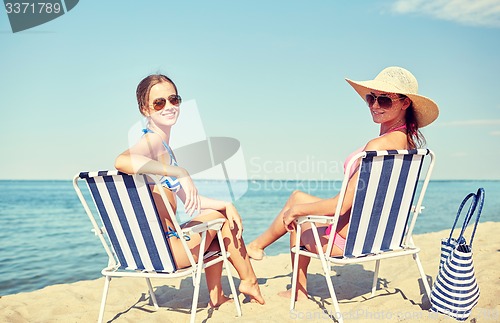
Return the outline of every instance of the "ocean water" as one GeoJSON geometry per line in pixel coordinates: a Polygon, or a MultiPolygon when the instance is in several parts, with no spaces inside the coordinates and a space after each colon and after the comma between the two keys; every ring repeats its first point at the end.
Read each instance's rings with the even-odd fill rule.
{"type": "MultiPolygon", "coordinates": [[[[75,193],[71,181],[0,181],[0,296],[39,289],[49,285],[74,282],[99,278],[101,269],[107,264],[107,257],[98,238],[91,231],[92,226],[75,193]]],[[[243,236],[246,242],[250,242],[267,228],[282,207],[293,190],[298,189],[323,198],[335,195],[339,190],[340,182],[332,181],[279,181],[249,181],[247,192],[235,203],[243,219],[244,227],[243,236]]],[[[470,192],[474,192],[480,187],[485,188],[485,204],[480,222],[489,221],[500,222],[500,181],[431,181],[424,201],[425,211],[418,217],[415,234],[439,231],[451,227],[458,207],[463,198],[470,192]]],[[[288,253],[289,247],[288,235],[266,249],[268,255],[288,253]]],[[[215,192],[226,182],[206,181],[196,181],[200,191],[208,196],[210,192],[215,192]]],[[[181,221],[187,219],[186,215],[180,214],[181,221]]]]}

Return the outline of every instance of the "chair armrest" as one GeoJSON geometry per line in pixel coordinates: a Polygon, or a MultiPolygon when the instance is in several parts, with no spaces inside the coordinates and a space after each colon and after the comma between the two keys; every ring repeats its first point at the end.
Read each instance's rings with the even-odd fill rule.
{"type": "Polygon", "coordinates": [[[313,222],[327,224],[331,224],[334,222],[334,218],[335,217],[331,216],[309,215],[307,216],[302,216],[297,218],[297,223],[300,224],[307,222],[313,222]]]}
{"type": "Polygon", "coordinates": [[[209,230],[220,230],[222,226],[226,220],[225,218],[220,218],[218,219],[212,220],[207,222],[201,223],[194,226],[182,229],[183,234],[184,233],[200,233],[209,230]]]}

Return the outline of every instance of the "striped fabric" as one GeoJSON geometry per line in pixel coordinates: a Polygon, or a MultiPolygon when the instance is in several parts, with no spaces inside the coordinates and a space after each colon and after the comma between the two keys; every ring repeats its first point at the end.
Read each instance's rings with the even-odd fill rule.
{"type": "Polygon", "coordinates": [[[446,238],[441,241],[441,254],[439,268],[441,269],[444,265],[450,256],[450,255],[455,248],[460,244],[464,244],[466,240],[462,237],[460,237],[459,240],[452,238],[450,239],[446,238]]]}
{"type": "Polygon", "coordinates": [[[344,253],[344,257],[357,257],[369,254],[375,254],[385,251],[401,249],[404,235],[424,158],[428,153],[427,149],[409,150],[367,151],[366,157],[362,159],[350,221],[344,253]]]}
{"type": "Polygon", "coordinates": [[[471,193],[465,197],[458,210],[456,218],[448,238],[442,239],[441,244],[441,257],[438,274],[433,286],[430,299],[431,303],[431,311],[446,314],[458,320],[462,321],[466,320],[469,316],[473,307],[478,303],[480,292],[475,276],[472,254],[472,244],[484,201],[484,188],[479,188],[476,194],[471,193]],[[452,238],[453,233],[464,206],[470,198],[473,198],[463,223],[462,229],[458,238],[452,238]],[[464,234],[469,222],[477,210],[476,222],[470,239],[470,243],[467,244],[464,234]]]}
{"type": "Polygon", "coordinates": [[[149,186],[144,175],[129,175],[115,171],[105,171],[107,172],[80,173],[80,178],[86,181],[105,229],[108,236],[121,269],[138,270],[162,272],[172,272],[176,270],[168,242],[164,234],[158,214],[149,186]]]}
{"type": "Polygon", "coordinates": [[[471,250],[464,242],[450,252],[447,247],[441,252],[447,254],[448,256],[442,265],[437,278],[432,288],[431,299],[432,306],[431,311],[443,313],[462,321],[468,318],[473,307],[477,304],[480,294],[478,285],[475,276],[471,250]]]}

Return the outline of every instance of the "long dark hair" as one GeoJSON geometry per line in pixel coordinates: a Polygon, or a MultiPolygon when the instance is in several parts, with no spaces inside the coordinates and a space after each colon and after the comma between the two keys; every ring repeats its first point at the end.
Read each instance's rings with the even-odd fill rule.
{"type": "Polygon", "coordinates": [[[139,110],[141,114],[145,115],[144,111],[149,104],[149,96],[151,88],[155,85],[164,82],[170,83],[174,88],[177,95],[178,93],[177,88],[174,82],[168,77],[162,74],[151,74],[143,79],[138,85],[136,90],[136,94],[139,110]]]}
{"type": "Polygon", "coordinates": [[[406,121],[407,139],[410,148],[421,148],[425,146],[426,142],[425,138],[419,129],[417,120],[414,111],[413,106],[413,102],[411,102],[409,107],[406,109],[406,113],[405,117],[406,121]]]}

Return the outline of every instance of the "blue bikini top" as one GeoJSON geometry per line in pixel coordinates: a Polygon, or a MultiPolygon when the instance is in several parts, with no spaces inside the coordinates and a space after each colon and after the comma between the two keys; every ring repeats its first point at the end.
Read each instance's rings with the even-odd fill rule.
{"type": "MultiPolygon", "coordinates": [[[[161,183],[163,187],[165,187],[169,189],[173,192],[178,192],[182,187],[179,181],[176,177],[172,176],[162,176],[160,180],[160,184],[161,183]]],[[[173,166],[178,166],[178,164],[172,151],[169,145],[162,139],[163,146],[165,147],[169,154],[170,158],[170,165],[173,166]]],[[[143,134],[152,133],[156,133],[151,130],[147,128],[143,129],[143,134]]]]}

